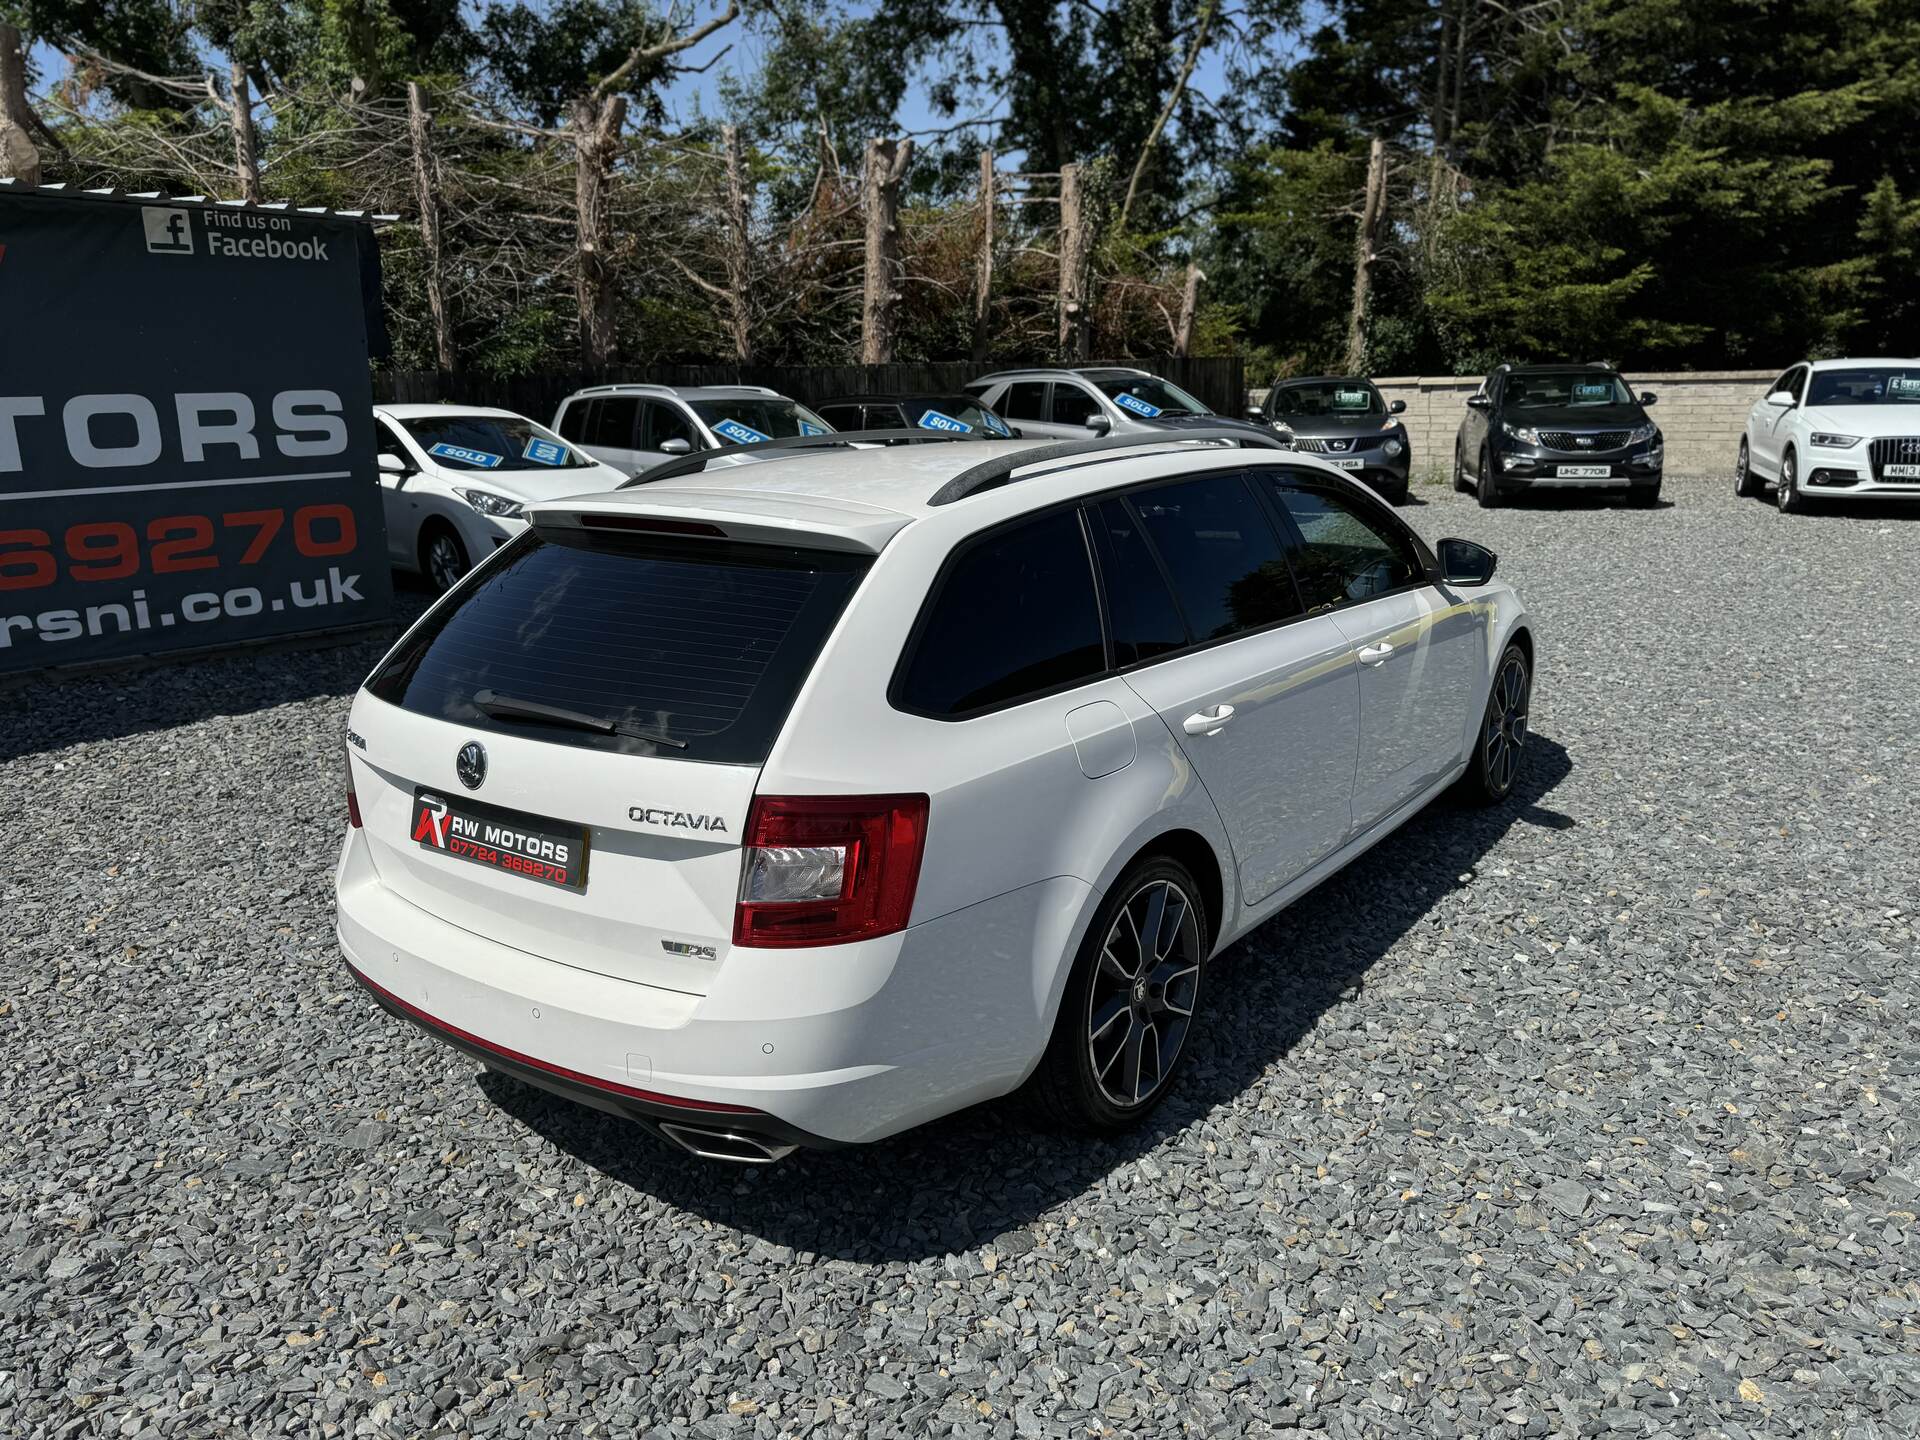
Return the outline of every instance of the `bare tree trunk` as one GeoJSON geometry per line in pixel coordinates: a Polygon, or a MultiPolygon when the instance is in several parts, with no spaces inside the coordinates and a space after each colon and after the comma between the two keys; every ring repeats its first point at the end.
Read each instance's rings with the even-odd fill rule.
{"type": "Polygon", "coordinates": [[[581,362],[585,369],[596,371],[611,365],[615,351],[615,280],[609,196],[613,164],[628,104],[625,95],[585,96],[574,102],[570,131],[576,158],[576,289],[579,314],[581,362]]]}
{"type": "Polygon", "coordinates": [[[1060,196],[1058,342],[1063,358],[1072,363],[1084,363],[1089,353],[1090,330],[1087,297],[1090,248],[1080,167],[1070,162],[1060,171],[1060,196]]]}
{"type": "Polygon", "coordinates": [[[437,369],[450,373],[457,367],[452,328],[444,290],[444,264],[435,168],[431,145],[432,116],[427,107],[424,89],[417,83],[408,84],[409,115],[415,190],[425,262],[426,291],[436,339],[437,369]]]}
{"type": "Polygon", "coordinates": [[[1200,284],[1206,278],[1197,265],[1190,262],[1187,269],[1180,314],[1174,340],[1174,355],[1179,358],[1185,358],[1190,354],[1198,302],[1200,284]]]}
{"type": "Polygon", "coordinates": [[[1131,174],[1115,230],[1125,232],[1136,198],[1137,192],[1153,150],[1183,95],[1205,44],[1218,7],[1218,0],[1208,0],[1200,14],[1191,46],[1171,92],[1144,142],[1131,174]]]}
{"type": "Polygon", "coordinates": [[[231,66],[231,99],[229,115],[233,132],[236,172],[243,200],[249,203],[259,203],[262,198],[260,187],[256,140],[252,111],[251,83],[245,65],[236,60],[231,66]]]}
{"type": "Polygon", "coordinates": [[[976,263],[973,315],[972,358],[975,363],[985,363],[990,346],[990,325],[997,201],[994,151],[984,148],[979,156],[981,224],[976,263]]]}
{"type": "Polygon", "coordinates": [[[1365,321],[1376,255],[1378,229],[1385,203],[1386,167],[1384,142],[1376,136],[1370,145],[1365,197],[1356,236],[1354,277],[1345,362],[1348,374],[1364,374],[1366,367],[1365,321]]]}
{"type": "Polygon", "coordinates": [[[24,48],[20,32],[11,25],[0,23],[0,177],[11,177],[27,185],[39,185],[42,174],[39,153],[29,134],[32,119],[28,104],[24,48]]]}
{"type": "Polygon", "coordinates": [[[900,298],[898,211],[899,185],[912,155],[912,139],[891,140],[874,137],[868,141],[863,182],[863,206],[866,219],[865,284],[862,318],[862,364],[886,364],[892,361],[897,328],[897,303],[900,298]]]}
{"type": "Polygon", "coordinates": [[[737,126],[727,125],[721,129],[726,152],[728,242],[727,255],[729,316],[736,362],[744,366],[752,363],[751,238],[749,226],[751,209],[747,188],[744,158],[737,126]]]}

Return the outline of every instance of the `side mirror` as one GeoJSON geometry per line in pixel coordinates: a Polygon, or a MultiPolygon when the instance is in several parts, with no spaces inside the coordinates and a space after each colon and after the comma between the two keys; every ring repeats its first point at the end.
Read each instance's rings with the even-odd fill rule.
{"type": "Polygon", "coordinates": [[[1491,407],[1490,397],[1483,393],[1477,393],[1467,398],[1465,403],[1467,407],[1479,411],[1488,411],[1491,407]]]}
{"type": "Polygon", "coordinates": [[[1466,586],[1484,585],[1492,579],[1497,565],[1497,554],[1476,543],[1458,538],[1448,538],[1438,541],[1437,556],[1443,579],[1449,583],[1466,586]]]}
{"type": "Polygon", "coordinates": [[[1256,405],[1247,407],[1245,414],[1247,420],[1251,422],[1262,422],[1266,416],[1262,407],[1256,405]]]}
{"type": "Polygon", "coordinates": [[[1097,436],[1104,436],[1112,430],[1112,422],[1106,414],[1096,412],[1085,420],[1085,428],[1097,436]]]}
{"type": "Polygon", "coordinates": [[[689,441],[682,437],[674,437],[664,441],[659,448],[661,453],[674,456],[682,456],[692,453],[692,447],[689,441]]]}
{"type": "Polygon", "coordinates": [[[1768,395],[1767,404],[1791,408],[1796,402],[1791,391],[1779,390],[1768,395]]]}
{"type": "Polygon", "coordinates": [[[1388,408],[1389,414],[1396,415],[1405,413],[1407,406],[1406,401],[1399,399],[1391,401],[1388,408]]]}
{"type": "Polygon", "coordinates": [[[1639,397],[1639,403],[1643,408],[1652,406],[1657,403],[1658,396],[1652,392],[1642,392],[1639,397]]]}
{"type": "Polygon", "coordinates": [[[380,452],[375,459],[378,471],[384,475],[404,476],[412,472],[412,468],[402,456],[392,452],[380,452]]]}

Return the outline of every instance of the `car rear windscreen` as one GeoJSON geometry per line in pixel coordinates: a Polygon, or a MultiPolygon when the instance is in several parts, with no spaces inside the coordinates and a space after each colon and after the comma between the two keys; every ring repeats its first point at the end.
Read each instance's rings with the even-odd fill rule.
{"type": "Polygon", "coordinates": [[[465,727],[633,754],[651,754],[714,763],[761,763],[829,632],[869,562],[869,557],[797,548],[743,545],[718,540],[612,535],[582,530],[539,530],[526,532],[494,563],[469,576],[377,670],[366,687],[381,700],[465,727]]]}

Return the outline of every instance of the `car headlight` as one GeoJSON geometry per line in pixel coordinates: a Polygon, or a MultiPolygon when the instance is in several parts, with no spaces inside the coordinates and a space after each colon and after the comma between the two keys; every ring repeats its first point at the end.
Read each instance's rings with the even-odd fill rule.
{"type": "Polygon", "coordinates": [[[1811,435],[1811,444],[1818,447],[1829,448],[1849,448],[1859,443],[1860,437],[1840,434],[1819,432],[1811,435]]]}
{"type": "Polygon", "coordinates": [[[1517,427],[1511,424],[1503,422],[1502,429],[1508,437],[1524,444],[1537,445],[1541,443],[1538,430],[1530,427],[1517,427]]]}
{"type": "Polygon", "coordinates": [[[518,519],[523,517],[523,503],[483,490],[461,488],[456,492],[469,506],[481,514],[500,519],[518,519]]]}
{"type": "Polygon", "coordinates": [[[1385,455],[1389,458],[1398,457],[1403,451],[1404,447],[1398,439],[1388,439],[1382,447],[1385,455]]]}
{"type": "Polygon", "coordinates": [[[1630,432],[1628,438],[1628,443],[1634,445],[1647,443],[1653,440],[1657,432],[1652,423],[1633,428],[1630,432]]]}

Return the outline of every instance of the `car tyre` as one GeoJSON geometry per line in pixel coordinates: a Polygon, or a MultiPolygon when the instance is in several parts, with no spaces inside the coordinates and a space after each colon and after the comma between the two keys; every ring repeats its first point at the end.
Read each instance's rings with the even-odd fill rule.
{"type": "Polygon", "coordinates": [[[1475,491],[1479,505],[1483,508],[1496,508],[1500,503],[1500,497],[1492,468],[1490,452],[1488,448],[1483,447],[1480,453],[1478,474],[1475,491]]]}
{"type": "Polygon", "coordinates": [[[1752,470],[1748,440],[1743,435],[1737,454],[1734,481],[1736,498],[1753,498],[1761,492],[1761,482],[1752,470]]]}
{"type": "Polygon", "coordinates": [[[1658,482],[1650,486],[1640,486],[1631,488],[1628,493],[1627,504],[1635,508],[1656,508],[1660,501],[1661,487],[1658,482]]]}
{"type": "Polygon", "coordinates": [[[1176,1076],[1199,1011],[1211,932],[1202,892],[1186,868],[1167,856],[1152,856],[1132,865],[1107,892],[1076,954],[1047,1049],[1026,1087],[1026,1097],[1042,1120],[1062,1128],[1091,1133],[1116,1133],[1134,1126],[1161,1101],[1176,1076]]]}
{"type": "Polygon", "coordinates": [[[1805,513],[1809,502],[1797,487],[1797,456],[1790,446],[1782,454],[1779,478],[1775,487],[1775,497],[1778,510],[1783,514],[1805,513]]]}
{"type": "Polygon", "coordinates": [[[1377,493],[1391,505],[1398,507],[1406,505],[1410,494],[1410,481],[1403,480],[1395,484],[1389,484],[1380,488],[1377,493]]]}
{"type": "Polygon", "coordinates": [[[1474,804],[1499,804],[1510,795],[1521,764],[1528,735],[1532,675],[1525,651],[1517,644],[1507,646],[1496,671],[1472,758],[1459,786],[1464,797],[1474,804]]]}
{"type": "Polygon", "coordinates": [[[472,566],[457,531],[443,521],[430,524],[423,534],[421,542],[421,570],[436,593],[445,593],[461,580],[472,566]]]}
{"type": "Polygon", "coordinates": [[[1452,482],[1454,491],[1458,493],[1466,493],[1469,487],[1466,482],[1460,446],[1457,441],[1453,458],[1453,471],[1452,482]]]}

